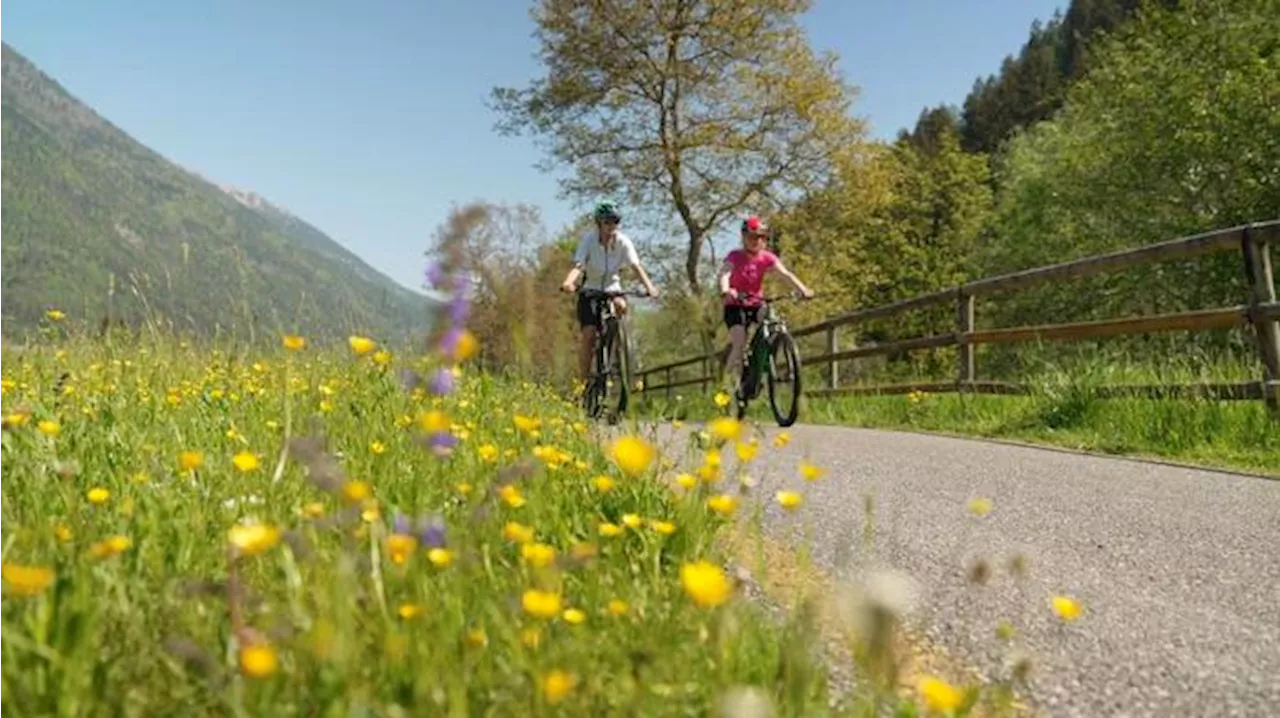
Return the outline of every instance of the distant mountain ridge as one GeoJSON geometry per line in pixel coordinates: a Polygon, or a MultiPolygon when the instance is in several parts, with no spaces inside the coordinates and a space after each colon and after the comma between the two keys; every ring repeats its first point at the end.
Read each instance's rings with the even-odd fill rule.
{"type": "Polygon", "coordinates": [[[438,301],[404,288],[309,223],[251,191],[219,185],[173,163],[138,142],[81,102],[10,46],[3,43],[3,240],[1,244],[5,334],[33,326],[52,305],[75,317],[96,321],[106,316],[136,323],[146,317],[173,328],[200,333],[283,330],[335,337],[358,331],[390,338],[419,332],[428,324],[438,301]]]}

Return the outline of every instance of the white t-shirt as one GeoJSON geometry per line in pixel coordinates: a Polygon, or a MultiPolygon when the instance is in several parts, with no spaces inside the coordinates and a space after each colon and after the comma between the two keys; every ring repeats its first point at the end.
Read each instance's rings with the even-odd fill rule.
{"type": "Polygon", "coordinates": [[[607,249],[601,242],[597,230],[590,230],[582,236],[574,256],[574,263],[582,263],[584,277],[583,288],[605,291],[622,291],[619,270],[624,266],[640,264],[633,242],[620,231],[615,233],[614,240],[607,249]]]}

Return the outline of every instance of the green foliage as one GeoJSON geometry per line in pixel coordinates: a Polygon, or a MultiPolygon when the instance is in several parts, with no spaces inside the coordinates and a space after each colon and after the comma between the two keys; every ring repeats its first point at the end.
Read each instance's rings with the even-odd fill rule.
{"type": "Polygon", "coordinates": [[[79,102],[7,44],[3,49],[3,194],[5,233],[2,249],[5,335],[33,327],[48,307],[56,305],[81,322],[93,324],[107,318],[136,326],[142,323],[199,334],[298,331],[315,338],[343,336],[357,328],[396,339],[424,326],[431,304],[426,298],[398,286],[310,225],[271,206],[253,207],[182,169],[142,146],[79,102]]]}
{"type": "MultiPolygon", "coordinates": [[[[1176,9],[1147,11],[1098,49],[1092,71],[1069,91],[1065,107],[1053,121],[1038,124],[1013,142],[999,169],[997,241],[987,245],[982,262],[988,272],[1012,270],[1280,216],[1280,74],[1280,28],[1274,21],[1273,0],[1193,0],[1176,9]]],[[[1248,298],[1238,255],[1225,256],[1149,267],[1085,283],[1073,283],[1007,304],[1010,314],[1053,306],[1060,316],[1182,309],[1235,304],[1248,298]]]]}

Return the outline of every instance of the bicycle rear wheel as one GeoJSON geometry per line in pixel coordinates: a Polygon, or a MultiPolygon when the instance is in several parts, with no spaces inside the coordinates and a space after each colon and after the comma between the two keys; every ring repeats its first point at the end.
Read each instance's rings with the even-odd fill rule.
{"type": "Polygon", "coordinates": [[[788,427],[795,423],[798,415],[801,392],[801,368],[799,356],[793,339],[789,334],[781,333],[774,337],[771,345],[768,372],[768,387],[771,409],[778,424],[783,427],[788,427]]]}
{"type": "Polygon", "coordinates": [[[606,330],[610,340],[607,345],[607,351],[609,372],[604,395],[606,409],[610,423],[614,423],[625,414],[629,400],[631,371],[630,366],[629,336],[621,320],[614,319],[606,330]]]}

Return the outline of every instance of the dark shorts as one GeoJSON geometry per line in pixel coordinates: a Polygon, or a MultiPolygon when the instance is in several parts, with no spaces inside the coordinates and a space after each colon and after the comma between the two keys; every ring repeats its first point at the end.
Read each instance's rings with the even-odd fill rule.
{"type": "Polygon", "coordinates": [[[599,325],[602,310],[605,299],[601,298],[591,298],[580,292],[577,294],[576,311],[576,315],[580,328],[595,327],[599,325]]]}
{"type": "Polygon", "coordinates": [[[731,305],[725,305],[723,315],[725,325],[730,328],[737,326],[747,326],[758,321],[760,307],[751,307],[731,305]]]}

